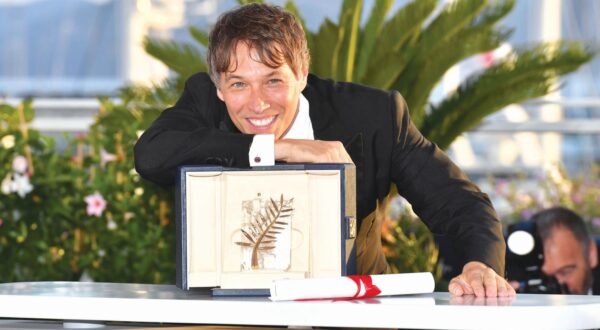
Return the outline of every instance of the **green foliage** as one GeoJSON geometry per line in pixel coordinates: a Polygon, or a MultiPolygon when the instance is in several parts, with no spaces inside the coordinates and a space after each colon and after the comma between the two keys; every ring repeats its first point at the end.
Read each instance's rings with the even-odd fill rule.
{"type": "Polygon", "coordinates": [[[58,200],[65,204],[73,204],[72,200],[67,193],[73,185],[70,169],[60,166],[60,156],[54,153],[54,141],[43,136],[36,131],[26,129],[25,125],[33,120],[33,111],[31,107],[31,101],[27,100],[18,106],[0,105],[0,181],[2,179],[0,197],[0,256],[2,263],[0,270],[0,277],[2,281],[45,278],[50,279],[71,279],[69,263],[54,262],[62,258],[68,235],[65,230],[73,226],[74,221],[68,210],[62,209],[53,202],[58,200]],[[26,164],[17,173],[13,169],[16,156],[26,164]],[[40,187],[29,192],[30,184],[40,187]]]}
{"type": "MultiPolygon", "coordinates": [[[[401,92],[410,108],[412,119],[425,136],[445,150],[460,134],[478,125],[484,117],[510,104],[542,96],[551,91],[558,77],[575,70],[592,58],[594,53],[577,43],[559,42],[552,44],[528,45],[497,61],[493,66],[476,73],[461,84],[459,88],[436,105],[428,104],[432,91],[451,67],[472,56],[494,50],[507,41],[512,31],[497,25],[513,8],[515,1],[461,0],[450,2],[438,11],[439,0],[414,0],[390,14],[394,0],[376,0],[363,26],[360,25],[363,12],[363,0],[343,0],[337,23],[328,18],[324,19],[317,31],[307,29],[299,11],[292,1],[287,1],[285,7],[297,16],[304,26],[311,54],[311,73],[341,81],[351,81],[384,89],[395,89],[401,92]]],[[[200,54],[206,50],[207,40],[204,36],[198,38],[198,30],[191,27],[190,32],[200,42],[196,51],[190,50],[190,45],[182,44],[178,46],[170,41],[146,40],[147,51],[183,77],[188,77],[206,64],[200,54]]],[[[237,1],[241,4],[261,1],[237,1]]]]}
{"type": "MultiPolygon", "coordinates": [[[[172,283],[174,274],[174,231],[172,217],[172,196],[167,192],[142,180],[133,169],[132,149],[138,134],[164,109],[175,103],[183,88],[185,79],[197,71],[206,71],[205,55],[208,37],[204,31],[191,27],[189,31],[196,44],[179,43],[147,38],[144,43],[147,52],[170,67],[175,75],[161,84],[151,87],[130,87],[122,90],[119,104],[102,99],[102,109],[87,136],[65,137],[70,145],[63,154],[56,153],[53,140],[27,127],[34,115],[30,100],[16,107],[0,104],[0,178],[2,185],[0,204],[0,281],[47,280],[75,280],[86,274],[98,281],[157,283],[172,283]],[[107,203],[99,216],[87,212],[86,197],[101,196],[107,203]],[[19,172],[19,165],[24,159],[27,166],[25,173],[19,172]]],[[[550,45],[533,45],[522,48],[469,78],[453,93],[436,105],[428,104],[431,92],[449,68],[466,58],[495,49],[507,40],[510,31],[496,24],[513,9],[514,1],[457,0],[437,11],[438,0],[414,0],[391,14],[393,0],[377,0],[362,26],[363,0],[344,0],[336,23],[326,17],[317,31],[305,30],[312,57],[311,71],[323,77],[356,82],[384,89],[397,89],[405,96],[414,121],[429,139],[445,148],[459,135],[478,124],[483,118],[507,105],[543,95],[552,90],[558,77],[575,70],[594,55],[580,45],[561,42],[550,45]]],[[[412,214],[396,214],[384,233],[384,248],[394,271],[431,271],[439,277],[436,248],[428,231],[412,214]]],[[[287,1],[285,7],[304,21],[293,1],[287,1]]],[[[239,0],[242,4],[263,1],[239,0]]]]}
{"type": "Polygon", "coordinates": [[[437,105],[428,104],[432,91],[451,67],[472,56],[494,50],[507,41],[511,31],[498,25],[499,21],[514,8],[514,0],[491,2],[484,0],[462,0],[449,3],[439,11],[435,11],[439,1],[431,0],[412,1],[390,15],[392,1],[382,0],[376,1],[365,25],[360,27],[356,18],[362,14],[362,2],[345,0],[337,24],[327,19],[321,25],[317,32],[306,31],[312,43],[311,51],[313,60],[312,71],[319,75],[345,81],[352,81],[384,89],[396,89],[404,96],[411,110],[412,119],[424,135],[444,149],[459,135],[479,124],[484,117],[508,105],[547,94],[559,76],[573,71],[591,59],[594,53],[575,43],[558,42],[553,45],[530,45],[500,60],[491,68],[478,72],[465,81],[457,90],[437,105]],[[354,13],[353,21],[349,21],[348,12],[354,13]],[[346,47],[342,45],[354,45],[356,39],[359,47],[346,47]],[[529,79],[518,79],[527,75],[529,79]]]}
{"type": "Polygon", "coordinates": [[[174,278],[174,229],[171,206],[173,195],[142,180],[133,168],[133,146],[140,130],[148,126],[159,112],[137,110],[128,106],[127,101],[118,105],[104,99],[99,115],[87,136],[65,137],[70,145],[63,154],[56,153],[53,140],[27,127],[34,117],[29,100],[16,107],[3,104],[0,120],[0,175],[2,182],[0,209],[0,257],[3,261],[0,270],[0,282],[31,280],[77,280],[84,274],[98,281],[153,283],[171,283],[174,278]],[[86,197],[99,193],[107,203],[98,216],[87,212],[86,197]],[[31,191],[11,189],[11,183],[24,176],[31,185],[31,191]],[[27,170],[23,174],[15,160],[26,160],[27,170]]]}
{"type": "Polygon", "coordinates": [[[389,205],[390,210],[389,215],[385,220],[382,227],[382,240],[386,257],[393,273],[420,272],[431,272],[436,280],[438,287],[441,285],[442,267],[438,262],[439,253],[435,243],[429,231],[422,223],[412,210],[411,206],[403,198],[397,197],[393,199],[389,205]]]}
{"type": "Polygon", "coordinates": [[[516,222],[529,219],[534,213],[550,207],[559,206],[567,207],[578,213],[586,222],[590,231],[593,235],[600,235],[600,167],[596,166],[591,167],[587,173],[575,177],[569,176],[563,167],[557,165],[546,170],[543,176],[535,179],[522,174],[510,180],[490,177],[489,181],[493,188],[498,213],[504,225],[506,226],[516,222]]]}
{"type": "Polygon", "coordinates": [[[556,88],[555,84],[557,76],[571,72],[579,67],[580,63],[589,61],[593,56],[576,43],[556,43],[552,44],[544,44],[518,51],[512,56],[484,71],[479,75],[468,79],[458,90],[436,106],[431,106],[431,111],[420,130],[442,148],[447,148],[455,138],[464,132],[475,127],[484,117],[497,111],[510,104],[544,95],[556,88]]]}

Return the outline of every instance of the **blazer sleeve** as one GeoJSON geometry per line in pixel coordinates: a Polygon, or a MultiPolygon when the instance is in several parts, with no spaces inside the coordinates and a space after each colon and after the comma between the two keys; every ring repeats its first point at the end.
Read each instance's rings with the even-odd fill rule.
{"type": "Polygon", "coordinates": [[[392,92],[392,109],[395,141],[393,145],[391,173],[391,178],[396,185],[400,194],[410,202],[415,212],[425,223],[434,234],[450,235],[456,246],[460,247],[465,263],[471,261],[480,261],[494,269],[498,275],[504,276],[505,246],[500,222],[487,195],[479,190],[453,162],[434,144],[424,138],[411,121],[406,103],[398,92],[392,92]]]}
{"type": "Polygon", "coordinates": [[[182,165],[201,165],[205,164],[241,167],[249,167],[248,152],[254,135],[242,134],[227,127],[226,122],[226,110],[224,104],[216,97],[216,89],[206,74],[198,74],[193,76],[186,82],[184,91],[180,98],[174,106],[163,111],[138,140],[134,148],[135,167],[137,172],[144,178],[162,185],[170,185],[174,183],[177,168],[182,165]]]}

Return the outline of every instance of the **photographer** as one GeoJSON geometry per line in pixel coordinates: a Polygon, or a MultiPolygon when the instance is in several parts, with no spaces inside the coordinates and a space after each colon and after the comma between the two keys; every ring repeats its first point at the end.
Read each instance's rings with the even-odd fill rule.
{"type": "Polygon", "coordinates": [[[536,223],[538,233],[542,241],[544,259],[542,270],[545,275],[555,277],[557,281],[569,290],[564,293],[579,294],[600,294],[600,267],[598,267],[598,250],[597,243],[589,234],[582,218],[574,212],[564,207],[554,207],[535,214],[531,219],[536,223]]]}

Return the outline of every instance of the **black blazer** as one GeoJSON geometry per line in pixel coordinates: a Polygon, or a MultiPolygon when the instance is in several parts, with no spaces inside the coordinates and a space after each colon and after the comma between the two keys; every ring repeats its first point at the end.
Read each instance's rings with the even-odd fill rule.
{"type": "MultiPolygon", "coordinates": [[[[402,96],[396,91],[387,92],[351,83],[334,82],[309,75],[307,86],[303,92],[308,101],[315,139],[342,141],[357,167],[357,217],[361,220],[375,210],[377,200],[383,200],[389,192],[391,183],[396,184],[399,193],[409,201],[413,208],[433,233],[447,235],[461,247],[464,261],[481,261],[493,268],[499,275],[504,275],[504,260],[505,246],[500,223],[486,194],[482,193],[442,151],[423,137],[410,120],[408,108],[402,96]]],[[[214,164],[236,167],[249,167],[248,152],[253,136],[240,133],[229,118],[225,105],[216,95],[216,88],[206,73],[197,73],[187,80],[183,94],[174,106],[164,111],[138,141],[135,147],[135,167],[142,177],[163,185],[173,184],[177,167],[184,164],[214,164]]]]}

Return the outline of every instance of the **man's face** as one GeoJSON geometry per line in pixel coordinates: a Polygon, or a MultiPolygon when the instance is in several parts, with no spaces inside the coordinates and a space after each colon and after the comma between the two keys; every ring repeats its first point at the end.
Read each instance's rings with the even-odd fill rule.
{"type": "Polygon", "coordinates": [[[563,227],[556,227],[552,229],[552,234],[543,242],[544,248],[544,262],[542,271],[547,275],[556,277],[559,283],[566,285],[572,294],[586,294],[591,286],[592,278],[592,274],[591,270],[597,261],[592,260],[597,256],[589,251],[583,251],[583,247],[571,231],[563,227]]]}
{"type": "Polygon", "coordinates": [[[297,76],[286,63],[278,68],[272,68],[258,61],[258,55],[243,42],[237,44],[236,55],[232,57],[231,66],[229,70],[220,74],[220,81],[217,92],[219,98],[225,102],[228,113],[236,127],[243,133],[250,134],[274,134],[276,139],[280,138],[290,127],[296,115],[300,94],[306,85],[307,72],[300,72],[297,76]]]}

